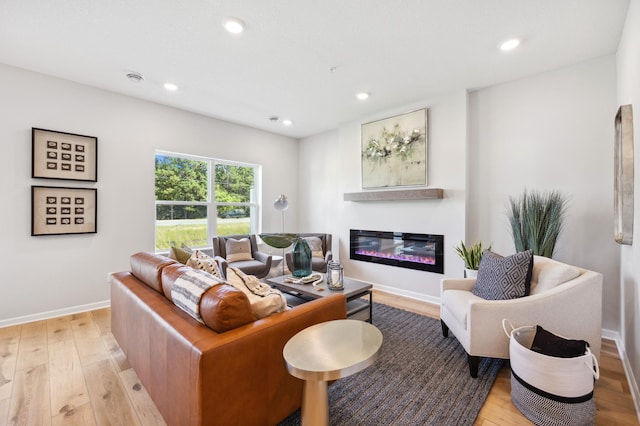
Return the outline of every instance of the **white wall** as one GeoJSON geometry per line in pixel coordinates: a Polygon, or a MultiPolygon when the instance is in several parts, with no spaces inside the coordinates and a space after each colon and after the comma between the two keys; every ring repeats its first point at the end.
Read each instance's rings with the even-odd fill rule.
{"type": "Polygon", "coordinates": [[[439,281],[444,275],[349,260],[349,229],[360,229],[438,234],[445,234],[445,275],[462,276],[463,264],[452,248],[465,237],[465,162],[467,99],[465,90],[436,99],[427,100],[370,116],[340,126],[339,130],[304,139],[300,143],[300,162],[306,172],[300,174],[299,197],[303,200],[299,220],[301,229],[332,232],[334,236],[334,250],[345,268],[345,275],[372,283],[377,287],[419,299],[437,301],[439,297],[439,281]],[[428,107],[428,186],[444,188],[444,200],[432,200],[380,202],[343,202],[343,193],[361,191],[360,155],[361,151],[360,126],[364,123],[423,108],[428,107]]]}
{"type": "Polygon", "coordinates": [[[615,57],[609,56],[475,92],[470,95],[469,202],[467,209],[469,238],[491,243],[498,253],[509,254],[515,251],[506,214],[509,196],[519,196],[525,188],[540,190],[557,190],[570,197],[565,231],[558,242],[554,256],[558,260],[600,272],[604,275],[603,296],[603,329],[619,330],[619,269],[619,251],[613,239],[613,119],[616,111],[615,90],[615,57]]]}
{"type": "Polygon", "coordinates": [[[617,105],[632,104],[633,109],[634,133],[634,161],[635,165],[634,180],[634,226],[633,245],[620,246],[621,326],[622,339],[627,361],[635,380],[633,390],[638,398],[637,384],[640,380],[640,291],[638,287],[640,283],[640,221],[640,155],[639,137],[640,129],[640,5],[637,0],[630,3],[623,32],[617,54],[617,105]]]}
{"type": "MultiPolygon", "coordinates": [[[[154,151],[158,149],[253,163],[262,165],[264,213],[263,230],[272,232],[280,230],[280,215],[271,206],[280,193],[296,194],[297,140],[139,100],[0,64],[0,157],[3,162],[0,172],[4,199],[0,210],[0,277],[0,325],[47,316],[45,312],[62,313],[78,306],[105,303],[109,300],[108,272],[127,270],[129,255],[137,251],[154,251],[154,151]],[[30,185],[89,187],[98,188],[98,234],[30,237],[30,185]],[[31,178],[31,127],[98,136],[98,183],[85,183],[31,178]]],[[[291,225],[296,227],[297,207],[293,201],[289,210],[291,225]]]]}

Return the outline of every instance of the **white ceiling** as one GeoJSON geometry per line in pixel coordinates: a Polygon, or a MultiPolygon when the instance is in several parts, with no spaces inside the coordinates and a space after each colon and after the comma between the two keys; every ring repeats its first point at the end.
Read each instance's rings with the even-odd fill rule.
{"type": "Polygon", "coordinates": [[[0,0],[0,62],[198,113],[299,138],[336,128],[339,124],[455,90],[481,88],[616,52],[629,0],[0,0]],[[238,36],[229,35],[221,25],[224,17],[238,17],[246,23],[246,31],[238,36]],[[519,49],[505,54],[496,47],[502,40],[516,36],[524,40],[519,49]],[[132,84],[124,75],[132,70],[144,74],[145,82],[132,84]],[[291,127],[268,121],[271,115],[293,120],[291,127]],[[180,86],[178,92],[167,92],[161,87],[167,80],[180,86]],[[353,95],[361,90],[372,93],[368,101],[357,101],[353,95]]]}

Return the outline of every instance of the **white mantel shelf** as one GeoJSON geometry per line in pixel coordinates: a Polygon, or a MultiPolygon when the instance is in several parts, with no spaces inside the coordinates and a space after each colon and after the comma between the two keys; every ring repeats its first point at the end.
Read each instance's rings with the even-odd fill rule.
{"type": "Polygon", "coordinates": [[[443,199],[443,189],[439,188],[422,188],[420,189],[386,190],[366,191],[360,192],[344,193],[344,201],[382,201],[405,200],[415,200],[438,199],[443,199]]]}

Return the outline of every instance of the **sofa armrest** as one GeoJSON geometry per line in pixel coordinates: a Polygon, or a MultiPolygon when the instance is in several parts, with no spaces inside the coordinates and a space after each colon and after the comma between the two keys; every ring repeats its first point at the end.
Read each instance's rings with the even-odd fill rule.
{"type": "Polygon", "coordinates": [[[476,278],[451,279],[450,279],[446,278],[441,280],[441,294],[446,290],[460,290],[471,291],[475,285],[476,281],[476,278]]]}
{"type": "Polygon", "coordinates": [[[325,253],[324,261],[325,259],[325,263],[327,263],[332,260],[333,257],[332,252],[333,251],[329,250],[325,253]]]}
{"type": "Polygon", "coordinates": [[[263,263],[269,268],[271,267],[272,261],[272,255],[262,252],[258,251],[254,251],[252,254],[253,258],[263,263]]]}

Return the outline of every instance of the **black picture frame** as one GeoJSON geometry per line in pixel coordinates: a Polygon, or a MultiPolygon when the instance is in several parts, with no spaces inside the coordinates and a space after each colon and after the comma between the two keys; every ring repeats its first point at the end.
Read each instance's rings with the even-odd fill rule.
{"type": "Polygon", "coordinates": [[[82,181],[97,182],[98,137],[89,136],[37,128],[32,128],[32,178],[52,179],[82,181]]]}
{"type": "Polygon", "coordinates": [[[84,234],[97,233],[97,188],[75,188],[63,187],[31,186],[31,201],[32,206],[31,219],[31,236],[78,234],[84,234]]]}

